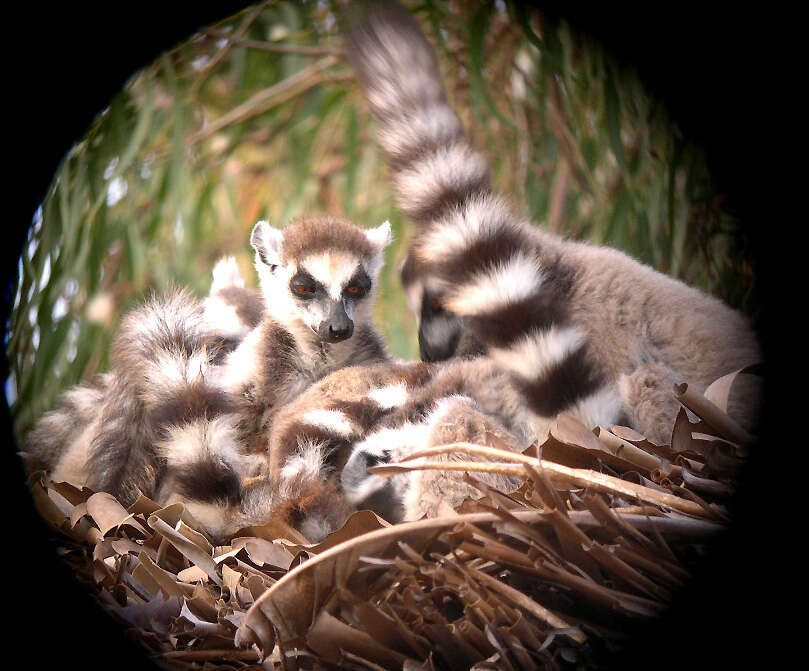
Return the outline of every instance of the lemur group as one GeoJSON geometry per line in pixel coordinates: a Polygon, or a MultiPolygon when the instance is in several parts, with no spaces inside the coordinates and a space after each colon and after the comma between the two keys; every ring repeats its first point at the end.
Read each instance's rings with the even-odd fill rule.
{"type": "MultiPolygon", "coordinates": [[[[382,478],[367,467],[398,460],[421,448],[461,441],[521,450],[544,440],[558,413],[572,414],[587,426],[629,425],[657,443],[667,443],[679,406],[672,388],[682,380],[701,390],[720,376],[761,360],[757,341],[745,319],[718,300],[654,270],[613,249],[566,240],[520,218],[507,200],[492,190],[486,158],[471,145],[445,91],[433,49],[412,17],[395,3],[380,3],[346,22],[346,55],[362,86],[389,164],[399,209],[410,219],[412,234],[401,276],[408,303],[418,317],[421,361],[394,361],[371,321],[372,307],[391,231],[388,223],[365,229],[329,215],[300,219],[278,229],[259,221],[251,233],[260,290],[247,288],[232,256],[215,265],[210,293],[203,301],[184,291],[150,300],[124,317],[114,342],[112,368],[92,383],[68,390],[25,438],[25,447],[54,479],[111,493],[127,506],[142,493],[164,506],[179,501],[214,540],[228,539],[241,528],[282,520],[314,542],[337,530],[356,509],[372,509],[390,522],[418,519],[475,493],[456,471],[415,471],[382,478]]],[[[741,399],[734,415],[748,427],[755,398],[741,399]]]]}

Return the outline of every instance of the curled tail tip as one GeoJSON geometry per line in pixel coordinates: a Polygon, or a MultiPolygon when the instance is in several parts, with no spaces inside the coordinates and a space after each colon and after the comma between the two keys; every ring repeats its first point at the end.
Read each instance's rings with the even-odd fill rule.
{"type": "Polygon", "coordinates": [[[370,56],[377,56],[394,65],[414,65],[414,54],[426,59],[432,65],[436,59],[433,48],[413,15],[397,2],[376,1],[362,3],[351,3],[343,8],[341,16],[347,58],[362,80],[372,77],[376,74],[370,56]]]}
{"type": "Polygon", "coordinates": [[[228,287],[245,287],[245,281],[240,271],[234,256],[226,256],[218,260],[213,269],[212,276],[213,277],[210,292],[212,293],[228,287]]]}

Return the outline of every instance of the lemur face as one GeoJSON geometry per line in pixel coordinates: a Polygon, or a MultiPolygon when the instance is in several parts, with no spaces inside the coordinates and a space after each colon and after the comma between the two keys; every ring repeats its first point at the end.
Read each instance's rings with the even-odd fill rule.
{"type": "Polygon", "coordinates": [[[387,222],[374,229],[364,230],[343,221],[331,218],[316,218],[293,222],[282,231],[272,228],[265,222],[257,222],[251,237],[251,243],[256,251],[256,265],[270,314],[285,324],[303,323],[325,343],[338,343],[353,336],[355,322],[370,321],[374,285],[383,262],[384,249],[390,241],[390,226],[387,222]]]}
{"type": "Polygon", "coordinates": [[[333,343],[348,339],[353,333],[355,317],[371,293],[372,281],[362,264],[353,254],[342,252],[326,252],[308,256],[295,267],[289,282],[289,291],[304,322],[326,342],[333,343]]]}

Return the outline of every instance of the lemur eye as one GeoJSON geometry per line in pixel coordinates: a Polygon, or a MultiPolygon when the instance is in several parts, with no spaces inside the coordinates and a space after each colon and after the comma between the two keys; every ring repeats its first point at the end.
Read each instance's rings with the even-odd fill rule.
{"type": "Polygon", "coordinates": [[[359,287],[355,286],[351,286],[347,287],[347,292],[355,295],[359,293],[360,291],[359,287]]]}
{"type": "Polygon", "coordinates": [[[438,299],[434,299],[436,300],[433,300],[430,306],[432,311],[435,312],[439,312],[443,310],[441,303],[438,299]]]}
{"type": "Polygon", "coordinates": [[[299,272],[291,278],[289,286],[290,292],[294,295],[306,299],[312,299],[320,290],[320,284],[305,272],[299,272]]]}

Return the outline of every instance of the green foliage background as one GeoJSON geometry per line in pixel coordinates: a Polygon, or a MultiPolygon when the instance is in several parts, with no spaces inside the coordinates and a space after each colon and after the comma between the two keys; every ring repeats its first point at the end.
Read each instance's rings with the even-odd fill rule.
{"type": "MultiPolygon", "coordinates": [[[[215,261],[224,254],[235,254],[244,276],[254,281],[248,235],[257,218],[281,225],[300,215],[330,212],[370,227],[390,218],[394,231],[375,317],[395,356],[417,358],[415,323],[407,308],[396,276],[408,236],[406,223],[395,209],[384,159],[374,142],[374,127],[357,84],[342,58],[333,7],[324,1],[264,2],[197,34],[133,76],[64,159],[35,217],[20,261],[17,291],[6,342],[13,373],[5,385],[18,431],[24,432],[63,389],[108,368],[109,345],[121,314],[150,293],[181,285],[205,295],[215,261]]],[[[647,95],[634,72],[618,68],[596,44],[588,43],[566,25],[508,3],[426,0],[408,3],[437,47],[450,96],[475,142],[490,158],[495,185],[527,216],[561,234],[622,249],[666,273],[713,292],[755,318],[758,311],[752,262],[737,220],[728,213],[707,172],[703,154],[668,118],[665,110],[647,95]]]]}

